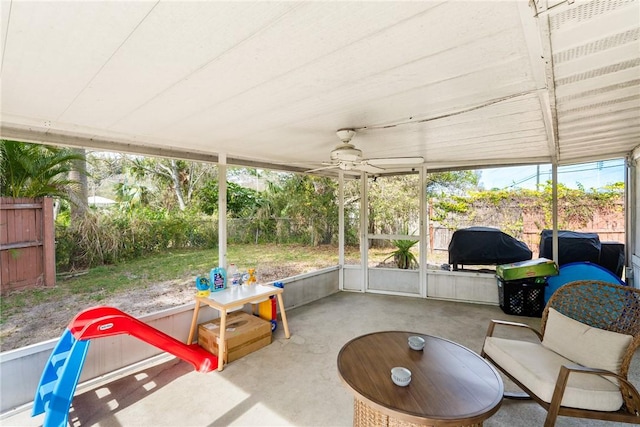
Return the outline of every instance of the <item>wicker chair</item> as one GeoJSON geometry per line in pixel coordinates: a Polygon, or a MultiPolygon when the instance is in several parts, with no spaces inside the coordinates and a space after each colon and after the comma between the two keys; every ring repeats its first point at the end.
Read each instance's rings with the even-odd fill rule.
{"type": "Polygon", "coordinates": [[[577,281],[565,285],[558,289],[549,300],[542,315],[540,332],[522,323],[492,320],[489,326],[481,354],[521,388],[526,393],[505,393],[506,398],[532,398],[548,411],[544,427],[554,426],[558,416],[585,418],[640,424],[640,396],[636,388],[627,379],[629,367],[633,356],[640,343],[640,290],[598,281],[577,281]],[[541,342],[522,341],[502,338],[494,334],[498,325],[502,326],[525,328],[534,332],[541,342]],[[594,357],[593,353],[599,353],[606,359],[615,353],[617,371],[592,368],[597,364],[585,364],[565,355],[573,352],[574,357],[578,351],[586,357],[594,357]],[[588,401],[600,402],[600,397],[585,397],[595,390],[601,391],[602,382],[609,388],[607,397],[615,397],[617,410],[594,408],[588,401]],[[587,340],[587,335],[575,334],[576,341],[567,336],[573,326],[588,329],[592,337],[623,339],[622,344],[618,347],[587,340]],[[564,355],[555,348],[551,350],[554,335],[555,342],[568,348],[564,355]],[[540,365],[531,370],[534,374],[528,375],[529,367],[520,363],[536,364],[536,360],[541,360],[540,365]],[[550,317],[570,323],[570,327],[556,320],[550,321],[550,317]],[[597,382],[598,386],[590,390],[589,385],[597,382]],[[576,395],[581,404],[574,404],[576,395]],[[556,332],[551,329],[561,325],[556,332]],[[539,380],[546,376],[547,382],[539,380]]]}

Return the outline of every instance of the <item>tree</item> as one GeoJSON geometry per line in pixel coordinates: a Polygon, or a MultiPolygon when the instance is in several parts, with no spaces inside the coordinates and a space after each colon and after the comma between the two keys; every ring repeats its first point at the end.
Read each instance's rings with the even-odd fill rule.
{"type": "Polygon", "coordinates": [[[306,224],[312,236],[312,244],[329,244],[337,233],[338,216],[337,193],[337,182],[331,178],[292,174],[280,174],[281,179],[280,183],[271,182],[265,195],[264,209],[269,209],[274,216],[290,218],[295,224],[306,224]]]}
{"type": "Polygon", "coordinates": [[[154,181],[158,186],[161,191],[171,191],[177,202],[180,210],[184,211],[193,198],[194,191],[203,179],[208,176],[213,176],[215,171],[215,166],[203,163],[173,159],[135,158],[131,160],[131,171],[135,177],[142,179],[148,178],[154,181]]]}
{"type": "MultiPolygon", "coordinates": [[[[241,186],[232,182],[227,182],[227,214],[232,217],[236,218],[252,216],[260,202],[260,193],[252,189],[241,186]]],[[[209,215],[211,215],[218,210],[218,200],[219,190],[218,181],[211,180],[204,184],[198,193],[199,206],[201,211],[209,215]]]]}
{"type": "MultiPolygon", "coordinates": [[[[367,231],[372,234],[405,234],[407,230],[418,230],[420,218],[419,182],[417,174],[371,177],[368,182],[368,218],[367,231]]],[[[462,194],[470,188],[476,188],[479,180],[479,174],[474,171],[454,171],[450,172],[427,173],[425,187],[428,199],[440,193],[462,194]]],[[[356,180],[347,184],[346,193],[353,195],[345,203],[345,209],[354,211],[358,206],[360,194],[356,187],[360,185],[356,180]]],[[[371,240],[370,246],[384,246],[388,243],[381,240],[371,240]]]]}
{"type": "Polygon", "coordinates": [[[279,173],[262,169],[239,167],[233,167],[227,168],[227,177],[228,181],[233,182],[242,186],[253,189],[259,192],[267,190],[268,182],[273,181],[278,181],[279,177],[278,176],[279,173]]]}
{"type": "Polygon", "coordinates": [[[88,175],[90,186],[90,193],[95,196],[97,195],[114,198],[113,188],[109,187],[108,190],[103,184],[116,181],[124,174],[126,160],[125,155],[107,152],[92,152],[87,155],[87,161],[88,175]]]}
{"type": "Polygon", "coordinates": [[[86,151],[82,148],[76,148],[71,150],[77,155],[76,159],[72,160],[72,168],[69,172],[69,179],[74,182],[69,187],[69,197],[72,202],[71,205],[71,222],[74,223],[82,219],[86,213],[88,206],[88,189],[87,170],[86,151]]]}
{"type": "Polygon", "coordinates": [[[479,183],[480,176],[479,172],[471,170],[463,170],[461,171],[435,172],[427,174],[427,180],[426,187],[427,197],[432,197],[442,192],[462,194],[468,190],[477,188],[479,183]]]}
{"type": "Polygon", "coordinates": [[[130,184],[126,182],[116,184],[114,190],[116,199],[119,203],[120,209],[126,212],[131,212],[136,208],[146,206],[149,204],[150,195],[147,187],[138,183],[130,184]]]}
{"type": "Polygon", "coordinates": [[[73,167],[71,162],[82,159],[78,154],[67,149],[50,146],[7,140],[0,140],[0,195],[10,197],[39,197],[48,196],[57,197],[68,201],[70,196],[67,188],[76,182],[68,176],[73,167]]]}
{"type": "MultiPolygon", "coordinates": [[[[382,177],[369,180],[369,186],[368,197],[369,201],[368,210],[368,232],[374,234],[406,234],[409,229],[418,231],[420,218],[419,181],[419,175],[405,175],[382,177]]],[[[375,246],[375,241],[371,243],[375,246]]]]}

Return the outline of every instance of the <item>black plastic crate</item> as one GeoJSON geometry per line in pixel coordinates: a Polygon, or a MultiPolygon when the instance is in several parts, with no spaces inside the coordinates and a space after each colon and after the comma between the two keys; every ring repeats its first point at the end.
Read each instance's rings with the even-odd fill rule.
{"type": "Polygon", "coordinates": [[[546,279],[542,278],[535,278],[509,281],[505,281],[500,278],[497,278],[500,308],[507,314],[534,317],[541,317],[545,306],[544,297],[544,293],[546,284],[546,279]]]}

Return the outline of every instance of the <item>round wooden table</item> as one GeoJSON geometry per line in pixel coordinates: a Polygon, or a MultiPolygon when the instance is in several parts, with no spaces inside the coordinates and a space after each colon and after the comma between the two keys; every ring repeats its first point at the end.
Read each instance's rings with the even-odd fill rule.
{"type": "Polygon", "coordinates": [[[476,353],[449,340],[413,332],[388,331],[372,333],[355,338],[343,346],[337,360],[339,374],[344,382],[354,393],[354,425],[389,425],[468,426],[479,426],[499,409],[503,396],[503,383],[497,371],[476,353]],[[404,388],[392,383],[390,371],[395,366],[405,367],[413,373],[411,383],[404,388]],[[408,337],[413,335],[422,336],[427,343],[422,351],[411,350],[408,345],[408,337]]]}

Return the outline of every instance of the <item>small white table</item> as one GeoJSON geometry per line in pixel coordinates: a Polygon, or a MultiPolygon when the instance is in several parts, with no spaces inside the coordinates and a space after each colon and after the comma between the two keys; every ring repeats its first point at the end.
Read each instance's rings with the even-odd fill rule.
{"type": "Polygon", "coordinates": [[[284,289],[270,285],[254,284],[256,285],[245,285],[231,286],[221,291],[213,292],[208,296],[204,297],[195,296],[195,306],[189,334],[187,341],[188,345],[192,344],[196,332],[199,311],[201,304],[205,304],[219,311],[220,315],[220,333],[218,347],[218,370],[223,371],[224,355],[226,351],[226,319],[228,311],[239,308],[248,303],[256,304],[263,301],[274,295],[277,297],[284,330],[286,339],[290,338],[290,334],[286,317],[285,309],[282,296],[284,289]]]}

